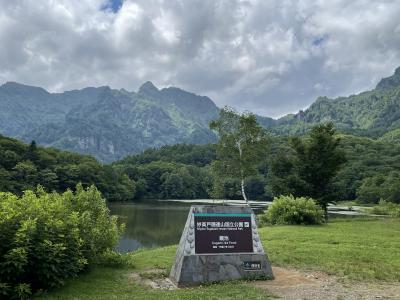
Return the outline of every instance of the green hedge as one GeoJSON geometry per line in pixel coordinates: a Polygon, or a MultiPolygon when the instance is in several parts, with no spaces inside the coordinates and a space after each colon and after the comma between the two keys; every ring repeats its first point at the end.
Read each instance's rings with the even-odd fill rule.
{"type": "Polygon", "coordinates": [[[118,241],[119,234],[123,228],[117,225],[117,217],[110,217],[106,203],[99,191],[93,186],[84,190],[79,184],[75,192],[69,191],[62,194],[54,193],[47,194],[40,188],[36,191],[25,191],[21,198],[10,193],[0,193],[0,299],[7,298],[14,298],[19,299],[28,297],[36,291],[55,287],[63,284],[65,279],[76,276],[81,271],[101,257],[104,253],[113,249],[118,241]]]}
{"type": "Polygon", "coordinates": [[[268,209],[264,214],[260,216],[261,225],[272,224],[284,225],[282,224],[292,225],[299,224],[304,225],[308,225],[321,224],[323,221],[323,216],[324,214],[322,208],[316,204],[316,203],[313,199],[301,197],[299,198],[295,198],[291,195],[285,196],[276,197],[271,205],[268,209]]]}

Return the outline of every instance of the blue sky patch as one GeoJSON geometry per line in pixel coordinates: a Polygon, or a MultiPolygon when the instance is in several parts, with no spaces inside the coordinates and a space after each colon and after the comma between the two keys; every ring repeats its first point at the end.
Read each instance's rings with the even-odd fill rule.
{"type": "Polygon", "coordinates": [[[322,35],[324,36],[319,36],[314,38],[312,42],[313,47],[314,46],[318,46],[320,45],[328,38],[327,35],[322,35]]]}
{"type": "Polygon", "coordinates": [[[105,4],[103,5],[101,9],[104,10],[110,10],[115,13],[117,13],[121,7],[123,3],[123,0],[107,0],[105,4]]]}

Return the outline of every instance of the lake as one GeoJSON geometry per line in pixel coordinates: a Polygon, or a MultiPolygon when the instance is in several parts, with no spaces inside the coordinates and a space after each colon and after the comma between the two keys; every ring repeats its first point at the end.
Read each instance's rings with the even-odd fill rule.
{"type": "Polygon", "coordinates": [[[120,240],[117,251],[123,253],[136,250],[140,248],[151,248],[161,246],[176,244],[178,243],[189,211],[190,205],[158,202],[150,203],[109,204],[111,214],[119,216],[122,222],[126,223],[126,228],[124,233],[120,240]]]}
{"type": "MultiPolygon", "coordinates": [[[[122,222],[126,223],[126,228],[124,233],[120,240],[119,244],[116,250],[122,253],[133,251],[142,248],[151,248],[161,246],[172,245],[178,243],[184,227],[191,204],[189,200],[184,203],[180,201],[154,201],[143,203],[108,203],[111,214],[119,216],[122,222]]],[[[242,205],[244,201],[225,201],[232,205],[242,205]]],[[[266,207],[265,202],[258,202],[263,205],[256,206],[255,211],[260,211],[260,207],[266,207]]],[[[195,203],[202,204],[210,203],[210,200],[199,200],[195,203]]]]}
{"type": "MultiPolygon", "coordinates": [[[[161,201],[154,201],[143,203],[109,203],[111,214],[119,216],[122,222],[126,223],[126,228],[124,234],[120,239],[119,244],[116,250],[121,253],[130,252],[142,248],[154,248],[154,247],[178,244],[185,224],[190,207],[193,203],[190,201],[182,202],[184,201],[172,201],[165,200],[161,201]]],[[[252,202],[251,204],[256,214],[262,211],[270,202],[252,202]]],[[[358,214],[355,212],[350,212],[343,208],[341,212],[335,212],[341,216],[358,214]]],[[[223,201],[231,205],[243,205],[243,201],[231,201],[223,201]]],[[[195,203],[202,204],[214,203],[210,200],[196,200],[195,203]]],[[[332,211],[329,215],[333,216],[332,211]]],[[[216,201],[215,204],[220,203],[216,201]]]]}

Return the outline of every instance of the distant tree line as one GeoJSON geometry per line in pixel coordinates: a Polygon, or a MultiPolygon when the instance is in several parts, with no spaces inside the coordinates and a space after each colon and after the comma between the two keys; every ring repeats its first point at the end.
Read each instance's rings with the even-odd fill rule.
{"type": "MultiPolygon", "coordinates": [[[[92,157],[54,149],[37,147],[35,141],[28,145],[13,139],[0,136],[0,191],[8,191],[19,194],[28,189],[33,189],[40,184],[47,191],[63,192],[67,189],[74,189],[77,183],[81,182],[85,186],[96,185],[108,201],[133,201],[151,199],[196,199],[217,197],[227,199],[242,199],[241,179],[234,176],[222,176],[216,173],[212,166],[218,159],[218,145],[193,145],[181,144],[146,150],[140,154],[129,156],[110,165],[102,165],[92,157]]],[[[319,198],[318,191],[323,191],[326,201],[339,200],[357,200],[363,203],[377,203],[382,199],[400,204],[400,145],[394,142],[374,140],[368,138],[337,133],[326,125],[317,125],[305,136],[291,137],[269,135],[265,153],[252,170],[244,177],[244,186],[248,200],[271,200],[277,196],[283,195],[306,196],[319,198]],[[326,133],[338,140],[336,157],[325,156],[324,151],[318,148],[319,139],[323,139],[326,133]],[[320,182],[312,182],[313,178],[305,178],[312,173],[317,179],[324,178],[331,171],[326,166],[328,161],[341,162],[339,169],[328,176],[332,177],[321,190],[320,182]],[[318,154],[323,167],[315,164],[314,158],[318,154]]]]}
{"type": "Polygon", "coordinates": [[[214,145],[192,145],[181,144],[170,146],[164,146],[159,149],[149,149],[138,155],[127,157],[120,161],[113,164],[113,168],[126,175],[136,183],[136,199],[192,199],[209,198],[212,185],[212,177],[209,165],[216,157],[214,145]]]}
{"type": "MultiPolygon", "coordinates": [[[[349,135],[336,134],[340,141],[338,148],[345,158],[345,162],[341,164],[340,168],[331,181],[328,188],[325,193],[329,199],[338,201],[345,200],[356,200],[362,203],[377,203],[382,199],[400,204],[400,145],[396,143],[392,143],[361,137],[349,135]]],[[[266,185],[266,196],[273,197],[282,194],[286,195],[290,194],[297,195],[305,193],[300,190],[306,186],[299,175],[298,168],[302,168],[307,167],[302,160],[303,166],[299,166],[299,162],[296,150],[296,146],[293,145],[293,138],[287,137],[276,137],[272,145],[266,185]]],[[[299,138],[303,140],[311,140],[308,135],[299,138]]],[[[323,172],[319,172],[315,174],[323,177],[323,172]]],[[[308,196],[313,196],[311,192],[308,196]]]]}
{"type": "Polygon", "coordinates": [[[19,195],[26,190],[35,190],[37,185],[41,185],[47,192],[55,191],[62,192],[68,189],[74,190],[77,184],[80,183],[85,187],[95,184],[105,197],[110,201],[132,200],[135,196],[136,187],[135,183],[126,175],[109,165],[102,165],[92,157],[54,149],[50,148],[37,147],[34,141],[27,145],[14,139],[0,136],[0,191],[13,193],[19,195]]]}

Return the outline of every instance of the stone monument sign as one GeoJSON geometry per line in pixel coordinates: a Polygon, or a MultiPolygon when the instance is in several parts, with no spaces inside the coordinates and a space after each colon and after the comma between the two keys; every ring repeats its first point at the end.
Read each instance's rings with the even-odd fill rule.
{"type": "Polygon", "coordinates": [[[196,285],[207,282],[212,282],[245,278],[267,278],[274,279],[270,264],[259,237],[254,213],[249,206],[230,206],[194,205],[190,209],[177,251],[174,264],[170,274],[170,279],[178,286],[196,285]]]}

